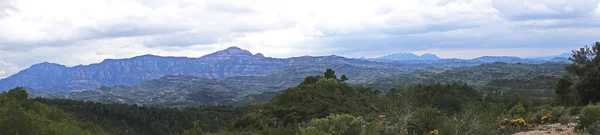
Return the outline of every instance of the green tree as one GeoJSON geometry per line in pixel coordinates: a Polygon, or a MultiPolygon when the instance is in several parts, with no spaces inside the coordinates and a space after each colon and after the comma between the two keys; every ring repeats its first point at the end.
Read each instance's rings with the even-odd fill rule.
{"type": "Polygon", "coordinates": [[[335,76],[335,71],[331,69],[327,69],[325,73],[324,72],[324,77],[328,79],[333,78],[333,79],[337,79],[336,74],[335,76]]]}
{"type": "Polygon", "coordinates": [[[9,90],[7,94],[9,98],[11,98],[19,100],[24,100],[28,98],[28,94],[26,90],[22,87],[16,87],[16,88],[9,90]]]}
{"type": "Polygon", "coordinates": [[[573,84],[571,80],[568,76],[564,76],[559,79],[555,86],[555,92],[557,96],[559,102],[563,105],[570,105],[570,100],[574,100],[568,97],[571,91],[570,88],[573,84]]]}
{"type": "Polygon", "coordinates": [[[350,79],[344,74],[343,74],[340,79],[341,82],[345,82],[346,81],[350,79]]]}
{"type": "Polygon", "coordinates": [[[5,135],[12,135],[19,134],[30,135],[28,134],[43,135],[68,134],[71,135],[75,134],[82,135],[94,135],[96,134],[101,135],[105,134],[101,127],[88,123],[79,122],[70,114],[64,113],[64,111],[55,107],[51,107],[27,98],[27,93],[24,89],[19,87],[0,94],[0,134],[5,135]]]}
{"type": "Polygon", "coordinates": [[[321,135],[325,134],[338,135],[349,135],[370,134],[368,135],[377,134],[381,134],[385,132],[384,129],[385,129],[384,125],[374,123],[370,123],[366,121],[361,117],[356,117],[349,114],[333,114],[325,118],[315,119],[311,120],[308,124],[300,129],[300,135],[321,135]]]}
{"type": "Polygon", "coordinates": [[[587,46],[583,47],[578,50],[574,50],[571,58],[569,58],[573,63],[566,66],[565,68],[567,72],[575,76],[574,81],[574,85],[579,94],[579,99],[582,104],[595,103],[600,101],[600,57],[596,54],[600,53],[600,42],[596,42],[591,48],[587,46]]]}
{"type": "Polygon", "coordinates": [[[318,80],[324,77],[320,76],[309,76],[307,77],[306,77],[302,83],[299,85],[304,85],[313,84],[317,83],[318,80]]]}
{"type": "Polygon", "coordinates": [[[588,106],[581,108],[579,116],[580,116],[579,121],[578,129],[582,129],[587,128],[595,123],[600,122],[600,105],[588,105],[588,106]]]}
{"type": "Polygon", "coordinates": [[[203,135],[204,133],[203,128],[204,130],[205,124],[203,122],[199,121],[194,121],[189,125],[187,126],[185,132],[184,130],[183,135],[203,135]]]}

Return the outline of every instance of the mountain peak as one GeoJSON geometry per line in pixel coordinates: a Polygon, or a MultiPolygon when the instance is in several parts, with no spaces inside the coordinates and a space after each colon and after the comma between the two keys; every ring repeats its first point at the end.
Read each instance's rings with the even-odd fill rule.
{"type": "Polygon", "coordinates": [[[229,47],[226,49],[224,50],[244,50],[236,46],[232,46],[230,47],[229,47]]]}
{"type": "Polygon", "coordinates": [[[55,67],[66,67],[66,66],[55,63],[46,62],[42,62],[42,63],[35,64],[30,67],[46,67],[50,66],[55,67]]]}
{"type": "Polygon", "coordinates": [[[378,58],[376,59],[393,60],[437,60],[440,58],[434,54],[428,53],[424,54],[420,56],[413,53],[409,53],[403,52],[405,53],[396,53],[384,56],[378,58]]]}
{"type": "Polygon", "coordinates": [[[218,51],[217,52],[206,55],[207,56],[240,56],[253,56],[251,52],[247,51],[235,46],[231,46],[233,47],[228,47],[228,48],[224,50],[218,51]]]}

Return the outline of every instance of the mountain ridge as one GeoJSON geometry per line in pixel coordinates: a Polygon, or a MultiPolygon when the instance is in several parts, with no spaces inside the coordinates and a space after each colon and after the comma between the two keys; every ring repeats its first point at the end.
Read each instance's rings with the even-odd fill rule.
{"type": "MultiPolygon", "coordinates": [[[[308,68],[316,67],[329,68],[333,65],[346,65],[356,68],[367,68],[398,73],[431,66],[471,66],[484,63],[497,62],[520,63],[538,63],[549,62],[544,60],[538,60],[524,59],[516,57],[496,57],[492,56],[476,58],[472,60],[456,59],[421,60],[403,61],[392,61],[372,59],[354,59],[335,55],[323,56],[307,56],[284,58],[278,58],[266,57],[260,53],[253,54],[249,51],[236,47],[229,47],[229,48],[196,58],[184,57],[162,56],[148,54],[122,59],[106,59],[99,63],[69,67],[59,64],[46,62],[35,64],[28,68],[6,78],[0,80],[0,91],[2,91],[19,86],[27,87],[44,91],[53,92],[79,90],[91,90],[103,86],[113,86],[120,85],[131,86],[145,81],[159,78],[169,74],[181,74],[203,78],[216,79],[224,79],[229,77],[242,76],[265,76],[275,69],[288,67],[291,65],[308,68]]],[[[433,54],[424,54],[425,57],[438,57],[433,54]]],[[[552,59],[555,61],[564,61],[564,59],[552,59]]]]}

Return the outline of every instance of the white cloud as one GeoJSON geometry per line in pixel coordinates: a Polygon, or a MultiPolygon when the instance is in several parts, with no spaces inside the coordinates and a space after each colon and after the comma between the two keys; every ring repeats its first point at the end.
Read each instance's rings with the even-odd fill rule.
{"type": "Polygon", "coordinates": [[[501,16],[513,20],[526,20],[549,19],[569,19],[581,17],[589,17],[589,13],[595,9],[594,5],[598,4],[598,0],[580,0],[576,1],[568,0],[494,0],[493,3],[494,7],[500,11],[499,14],[501,16]]]}
{"type": "MultiPolygon", "coordinates": [[[[45,61],[60,63],[71,66],[99,62],[107,58],[124,58],[144,54],[198,57],[211,52],[233,46],[237,46],[273,57],[285,57],[307,55],[327,55],[334,54],[352,57],[375,57],[389,53],[455,49],[456,53],[462,50],[495,49],[499,52],[516,53],[515,55],[527,55],[522,51],[511,51],[507,49],[544,47],[553,48],[573,48],[597,39],[599,23],[600,7],[598,0],[571,1],[567,0],[388,0],[355,1],[351,0],[258,0],[248,1],[226,0],[96,0],[92,1],[70,0],[1,0],[0,5],[0,61],[5,63],[0,68],[0,79],[32,64],[45,61]]],[[[446,53],[442,56],[461,56],[464,54],[446,53]]]]}

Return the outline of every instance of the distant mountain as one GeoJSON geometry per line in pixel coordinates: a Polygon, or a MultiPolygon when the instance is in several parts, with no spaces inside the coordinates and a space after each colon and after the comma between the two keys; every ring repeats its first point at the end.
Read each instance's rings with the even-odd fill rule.
{"type": "Polygon", "coordinates": [[[393,88],[417,84],[446,83],[464,83],[493,93],[508,92],[515,92],[537,98],[545,98],[553,96],[554,91],[552,86],[564,72],[565,63],[523,64],[514,64],[498,62],[467,67],[435,67],[423,68],[412,71],[403,71],[392,69],[384,69],[352,66],[344,64],[334,65],[291,65],[276,69],[264,76],[244,76],[230,77],[223,79],[209,79],[183,75],[169,75],[156,79],[150,80],[131,86],[123,86],[101,87],[93,90],[70,92],[47,93],[43,91],[29,90],[32,96],[40,96],[46,98],[83,100],[107,103],[121,103],[168,107],[181,107],[222,104],[235,105],[244,105],[256,102],[263,102],[267,101],[287,88],[296,86],[301,83],[306,76],[322,74],[324,68],[335,68],[337,74],[345,74],[351,78],[350,84],[364,84],[372,88],[385,92],[393,88]]]}
{"type": "MultiPolygon", "coordinates": [[[[322,75],[324,69],[330,68],[335,69],[338,74],[344,74],[351,78],[348,82],[353,84],[364,83],[375,78],[393,75],[405,74],[411,71],[407,69],[395,69],[364,67],[357,64],[334,64],[320,63],[315,61],[309,62],[313,64],[304,64],[303,60],[299,58],[294,58],[298,63],[293,64],[275,69],[263,76],[236,76],[223,79],[209,79],[183,75],[169,75],[156,79],[145,81],[132,86],[121,86],[101,87],[94,90],[78,91],[72,92],[44,93],[43,91],[29,90],[33,97],[38,96],[46,98],[61,99],[68,99],[92,101],[107,103],[118,103],[137,104],[157,106],[179,107],[222,104],[242,105],[257,101],[262,102],[267,101],[274,96],[280,91],[290,87],[296,86],[302,82],[306,76],[318,75],[322,75]]],[[[309,59],[316,59],[334,61],[341,57],[331,56],[324,57],[312,57],[309,59]]],[[[364,63],[375,63],[370,61],[364,63]]]]}
{"type": "Polygon", "coordinates": [[[572,53],[563,53],[559,55],[550,56],[536,57],[535,57],[531,59],[546,60],[552,60],[556,58],[560,59],[561,58],[565,58],[567,59],[571,57],[572,55],[572,53]]]}
{"type": "Polygon", "coordinates": [[[417,55],[412,53],[394,53],[396,54],[392,54],[384,56],[375,59],[388,60],[394,60],[398,61],[409,60],[436,60],[440,59],[439,57],[434,54],[424,54],[420,56],[417,55]]]}
{"type": "MultiPolygon", "coordinates": [[[[473,66],[485,63],[497,62],[518,63],[538,63],[549,62],[544,60],[524,59],[513,57],[483,57],[471,60],[457,59],[440,59],[432,54],[426,54],[419,56],[412,54],[404,54],[392,55],[383,58],[393,59],[397,56],[406,56],[405,59],[419,59],[402,61],[375,59],[353,59],[333,55],[329,56],[307,56],[287,58],[276,58],[266,57],[259,53],[255,54],[237,47],[232,47],[197,58],[177,57],[167,57],[151,55],[145,55],[124,59],[107,59],[99,63],[72,67],[47,62],[34,65],[11,76],[0,80],[0,91],[20,86],[50,93],[87,90],[93,90],[102,86],[133,86],[148,80],[158,79],[166,75],[177,74],[202,78],[224,80],[231,77],[235,78],[272,76],[273,87],[285,87],[295,85],[307,75],[321,74],[324,69],[331,68],[344,72],[351,78],[350,83],[364,83],[374,78],[407,73],[429,67],[450,67],[473,66]]],[[[254,92],[263,91],[263,87],[255,87],[254,92]]]]}
{"type": "Polygon", "coordinates": [[[34,65],[9,77],[0,80],[0,90],[6,90],[18,86],[24,86],[40,90],[53,91],[64,91],[93,89],[101,86],[128,85],[134,85],[143,81],[159,78],[168,74],[182,74],[205,78],[217,78],[221,79],[232,76],[252,76],[263,75],[272,69],[292,63],[291,59],[280,59],[264,57],[262,54],[253,55],[248,51],[235,47],[231,47],[224,50],[209,54],[199,58],[173,57],[164,57],[152,55],[147,55],[139,56],[127,59],[107,59],[100,63],[82,66],[68,67],[62,65],[51,63],[42,63],[34,65]]]}
{"type": "Polygon", "coordinates": [[[482,56],[484,57],[479,57],[471,60],[475,61],[479,61],[485,63],[501,62],[510,63],[533,63],[537,64],[547,62],[549,62],[545,60],[531,59],[529,59],[523,58],[511,56],[482,56]]]}

